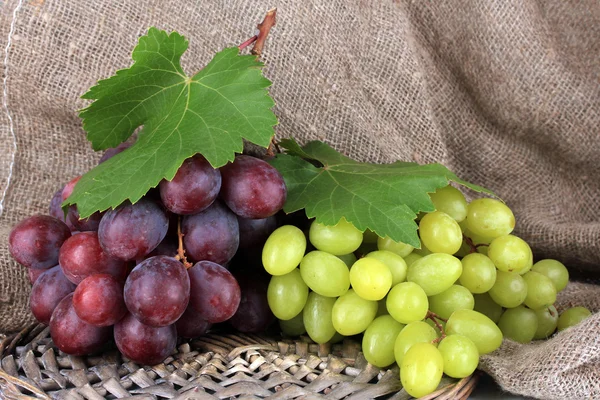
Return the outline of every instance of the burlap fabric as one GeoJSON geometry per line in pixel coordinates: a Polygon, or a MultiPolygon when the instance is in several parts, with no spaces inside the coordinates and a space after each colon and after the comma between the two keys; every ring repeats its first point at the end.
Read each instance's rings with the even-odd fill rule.
{"type": "MultiPolygon", "coordinates": [[[[28,287],[25,269],[11,261],[6,244],[10,226],[32,213],[45,212],[52,194],[63,183],[94,166],[98,158],[87,143],[76,111],[87,104],[78,97],[100,78],[130,64],[130,54],[137,39],[151,25],[180,32],[190,39],[190,48],[182,60],[188,74],[197,71],[223,46],[238,44],[250,36],[268,8],[278,6],[278,25],[270,36],[264,57],[279,118],[278,137],[293,136],[301,141],[321,138],[356,159],[387,163],[398,159],[443,163],[465,179],[489,187],[505,199],[518,216],[517,233],[530,242],[537,257],[558,257],[574,270],[585,270],[597,276],[600,263],[600,134],[600,7],[596,1],[429,1],[368,2],[359,0],[271,1],[246,0],[218,1],[153,0],[97,1],[10,0],[1,5],[0,32],[3,64],[3,108],[0,113],[0,194],[6,190],[0,222],[0,332],[15,330],[32,320],[27,307],[28,287]],[[11,178],[9,172],[13,155],[15,160],[11,178]]],[[[600,313],[578,326],[545,343],[524,346],[506,342],[499,351],[482,359],[482,366],[508,391],[548,399],[600,398],[600,313]]],[[[600,289],[592,285],[574,285],[561,296],[560,304],[583,304],[598,312],[600,308],[600,289]]]]}

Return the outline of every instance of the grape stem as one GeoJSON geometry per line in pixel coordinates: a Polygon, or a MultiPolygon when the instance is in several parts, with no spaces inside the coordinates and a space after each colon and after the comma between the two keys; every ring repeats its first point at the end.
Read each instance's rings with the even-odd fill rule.
{"type": "Polygon", "coordinates": [[[184,235],[181,230],[181,216],[179,216],[178,219],[177,234],[178,232],[178,252],[174,259],[176,259],[184,264],[185,268],[187,269],[192,268],[193,264],[187,261],[187,259],[185,255],[185,250],[183,246],[183,237],[184,235]]]}
{"type": "Polygon", "coordinates": [[[431,341],[432,344],[438,343],[446,337],[446,335],[445,331],[443,327],[438,320],[440,320],[447,323],[447,319],[445,319],[434,313],[428,310],[425,318],[427,319],[431,319],[441,334],[440,337],[437,338],[431,341]]]}
{"type": "Polygon", "coordinates": [[[469,254],[477,252],[477,249],[482,246],[488,246],[488,245],[483,243],[479,244],[475,244],[472,239],[463,234],[463,237],[467,244],[470,248],[469,254]]]}
{"type": "Polygon", "coordinates": [[[258,33],[241,44],[238,47],[240,51],[244,49],[250,45],[254,43],[253,49],[251,51],[252,54],[260,58],[267,37],[271,28],[275,25],[276,21],[276,10],[278,9],[274,8],[268,11],[262,22],[257,25],[258,33]]]}

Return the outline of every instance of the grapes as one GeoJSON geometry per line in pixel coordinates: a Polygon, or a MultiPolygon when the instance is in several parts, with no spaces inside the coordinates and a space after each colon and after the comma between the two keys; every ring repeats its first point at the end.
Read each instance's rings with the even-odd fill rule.
{"type": "Polygon", "coordinates": [[[287,274],[278,276],[273,276],[270,281],[267,292],[268,302],[271,309],[276,317],[281,320],[288,320],[296,316],[301,312],[305,305],[308,297],[308,287],[302,279],[299,269],[295,269],[287,274]]]}
{"type": "Polygon", "coordinates": [[[461,261],[462,265],[462,273],[459,279],[460,284],[469,290],[471,293],[476,294],[484,293],[490,290],[493,286],[496,280],[496,268],[492,261],[485,255],[478,253],[472,253],[463,257],[461,261]]]}
{"type": "Polygon", "coordinates": [[[9,251],[13,258],[19,263],[29,268],[46,269],[50,268],[58,264],[59,250],[62,245],[71,235],[70,229],[65,223],[53,217],[44,215],[34,215],[20,222],[12,228],[9,237],[9,251]]]}
{"type": "Polygon", "coordinates": [[[374,319],[365,331],[362,342],[362,350],[367,361],[372,364],[380,368],[384,368],[395,362],[394,352],[395,342],[398,335],[405,325],[398,322],[389,315],[383,315],[374,319]]]}
{"type": "Polygon", "coordinates": [[[388,267],[392,275],[392,286],[393,286],[406,280],[407,270],[407,262],[401,257],[397,254],[390,251],[384,250],[379,250],[377,251],[372,251],[365,256],[368,258],[374,258],[380,261],[388,267]]]}
{"type": "Polygon", "coordinates": [[[49,204],[49,215],[65,223],[65,216],[64,212],[61,207],[62,201],[62,193],[63,189],[58,189],[54,194],[49,204]]]}
{"type": "Polygon", "coordinates": [[[457,310],[451,315],[446,324],[446,335],[458,334],[465,336],[472,340],[477,347],[480,354],[487,354],[499,348],[502,342],[503,336],[501,331],[493,321],[481,313],[471,310],[457,310]]]}
{"type": "Polygon", "coordinates": [[[288,273],[295,269],[300,263],[304,255],[306,248],[306,239],[303,232],[295,226],[289,225],[285,225],[276,229],[268,238],[263,248],[262,256],[262,260],[265,270],[272,275],[283,275],[288,273]]]}
{"type": "Polygon", "coordinates": [[[533,338],[537,340],[541,339],[545,339],[549,337],[554,333],[557,328],[557,326],[559,315],[555,307],[553,305],[546,308],[540,309],[535,311],[538,323],[538,326],[533,338]]]}
{"type": "Polygon", "coordinates": [[[28,278],[31,284],[33,285],[36,281],[43,273],[47,271],[47,270],[42,269],[28,268],[27,270],[28,274],[28,278]]]}
{"type": "Polygon", "coordinates": [[[558,332],[568,328],[576,325],[591,315],[590,311],[584,307],[579,306],[570,308],[562,312],[559,317],[557,322],[557,326],[558,332]]]}
{"type": "Polygon", "coordinates": [[[556,292],[560,292],[567,286],[569,278],[569,273],[565,266],[560,262],[556,260],[550,259],[545,259],[537,262],[532,266],[531,270],[538,273],[542,274],[550,278],[556,289],[556,292]]]}
{"type": "Polygon", "coordinates": [[[243,218],[238,216],[239,236],[239,249],[253,251],[260,250],[263,246],[268,238],[277,227],[277,220],[275,216],[271,216],[263,219],[251,219],[243,218]]]}
{"type": "Polygon", "coordinates": [[[31,269],[29,271],[42,271],[42,273],[33,285],[30,295],[30,308],[34,316],[40,323],[49,324],[53,311],[63,298],[64,298],[75,290],[76,286],[66,278],[59,265],[47,270],[31,269]]]}
{"type": "Polygon", "coordinates": [[[512,235],[504,235],[492,240],[489,246],[487,254],[498,270],[508,272],[514,272],[523,274],[530,270],[533,264],[533,257],[531,249],[527,243],[519,237],[512,235]]]}
{"type": "Polygon", "coordinates": [[[435,253],[426,256],[412,263],[408,269],[407,277],[407,281],[416,283],[422,288],[428,296],[436,295],[450,288],[458,279],[462,273],[462,265],[459,259],[450,255],[442,253],[435,253]]]}
{"type": "Polygon", "coordinates": [[[412,282],[403,282],[393,287],[388,294],[386,302],[387,309],[390,315],[399,322],[406,324],[416,321],[422,320],[426,316],[428,308],[428,300],[425,291],[418,285],[412,282]]]}
{"type": "Polygon", "coordinates": [[[229,319],[229,323],[238,331],[246,333],[259,333],[266,330],[273,321],[274,316],[269,307],[267,297],[268,282],[261,276],[247,274],[242,276],[236,276],[241,292],[241,296],[239,305],[234,315],[229,319]]]}
{"type": "Polygon", "coordinates": [[[353,253],[349,253],[349,254],[338,256],[337,257],[345,263],[348,268],[351,268],[353,264],[357,261],[357,258],[355,254],[353,253]]]}
{"type": "Polygon", "coordinates": [[[363,299],[351,288],[348,292],[338,298],[333,306],[332,315],[333,326],[335,327],[336,331],[345,336],[355,335],[365,331],[370,324],[374,319],[376,315],[378,306],[376,302],[363,299]]]}
{"type": "Polygon", "coordinates": [[[460,335],[449,335],[439,343],[438,348],[443,360],[443,369],[445,374],[454,378],[463,378],[472,374],[478,366],[479,360],[479,353],[475,344],[468,337],[460,335]]]}
{"type": "Polygon", "coordinates": [[[481,198],[472,201],[467,208],[466,227],[474,234],[490,238],[494,238],[511,233],[515,226],[515,220],[514,215],[510,209],[503,203],[497,200],[489,198],[481,198]]]}
{"type": "Polygon", "coordinates": [[[435,253],[439,253],[454,254],[460,249],[463,238],[462,232],[459,225],[452,217],[445,213],[440,211],[436,211],[427,214],[422,218],[419,224],[419,231],[421,240],[428,249],[435,253]]]}
{"type": "Polygon", "coordinates": [[[110,326],[114,324],[127,314],[127,309],[124,301],[123,290],[123,283],[118,280],[114,277],[108,274],[95,274],[87,277],[78,285],[73,297],[73,306],[78,316],[84,321],[92,325],[99,326],[110,326]]]}
{"type": "Polygon", "coordinates": [[[306,331],[303,320],[303,314],[302,310],[299,314],[288,320],[279,320],[279,325],[283,333],[286,335],[294,337],[295,336],[299,336],[305,333],[306,331]]]}
{"type": "Polygon", "coordinates": [[[245,155],[236,156],[234,161],[220,168],[222,178],[221,197],[232,211],[239,216],[253,219],[266,218],[274,214],[282,208],[286,198],[286,187],[282,176],[276,169],[263,160],[245,155]]]}
{"type": "Polygon", "coordinates": [[[156,248],[166,235],[169,222],[165,213],[157,204],[150,200],[143,198],[134,204],[125,203],[112,210],[107,211],[102,218],[98,231],[98,237],[101,245],[105,252],[111,257],[127,261],[143,257],[156,248]]]}
{"type": "Polygon", "coordinates": [[[490,297],[489,293],[484,293],[482,294],[476,294],[473,296],[475,301],[473,310],[483,314],[489,318],[496,324],[503,312],[503,308],[498,304],[490,297]]]}
{"type": "Polygon", "coordinates": [[[124,356],[137,363],[148,365],[154,365],[159,363],[175,350],[177,334],[175,325],[171,325],[160,327],[152,327],[144,324],[136,319],[132,314],[128,314],[117,323],[114,327],[114,340],[119,350],[124,356]]]}
{"type": "Polygon", "coordinates": [[[458,222],[463,221],[467,215],[467,202],[463,194],[457,189],[449,185],[442,188],[437,189],[434,193],[430,193],[430,197],[437,211],[444,212],[458,222]]]}
{"type": "Polygon", "coordinates": [[[511,272],[497,271],[497,275],[495,284],[488,292],[491,298],[498,304],[506,308],[513,308],[518,306],[524,302],[527,296],[527,285],[522,276],[515,272],[511,272]]]}
{"type": "Polygon", "coordinates": [[[416,253],[413,252],[403,258],[405,261],[408,269],[408,267],[414,262],[424,257],[416,253]]]}
{"type": "Polygon", "coordinates": [[[382,262],[374,258],[365,257],[355,262],[350,270],[350,283],[357,294],[361,297],[367,300],[372,300],[376,301],[384,298],[392,286],[392,274],[389,268],[382,262]]]}
{"type": "Polygon", "coordinates": [[[522,343],[529,343],[534,337],[538,327],[538,320],[535,312],[532,310],[523,306],[520,306],[508,309],[503,313],[498,322],[498,326],[506,338],[522,343]]]}
{"type": "Polygon", "coordinates": [[[348,291],[350,284],[350,274],[347,267],[344,262],[334,255],[321,251],[316,250],[305,255],[300,264],[300,269],[301,277],[311,290],[324,296],[331,297],[341,296],[348,291]]]}
{"type": "MultiPolygon", "coordinates": [[[[104,213],[96,212],[94,213],[86,219],[80,219],[79,213],[76,205],[69,206],[66,218],[66,222],[73,231],[98,231],[100,221],[104,213]]],[[[64,187],[61,196],[62,201],[65,201],[72,193],[78,181],[80,180],[81,176],[77,176],[67,183],[64,187]]]]}
{"type": "Polygon", "coordinates": [[[343,255],[353,252],[358,249],[362,242],[363,238],[363,234],[351,223],[342,218],[336,225],[328,226],[320,223],[315,220],[311,225],[309,232],[309,239],[312,245],[316,248],[334,255],[343,255]]]}
{"type": "Polygon", "coordinates": [[[218,196],[221,186],[221,175],[219,170],[213,169],[209,162],[201,155],[198,154],[184,161],[171,181],[162,180],[159,185],[160,196],[163,204],[171,212],[182,215],[195,214],[204,210],[211,205],[218,196]]]}
{"type": "Polygon", "coordinates": [[[302,313],[303,317],[303,324],[307,333],[314,342],[321,344],[330,341],[336,333],[332,320],[332,315],[333,307],[336,301],[336,298],[322,296],[315,292],[310,292],[302,313]]]}
{"type": "Polygon", "coordinates": [[[527,295],[524,301],[524,304],[531,309],[536,310],[548,307],[556,301],[556,289],[551,279],[546,276],[536,272],[530,271],[523,275],[523,279],[527,285],[527,295]]]}
{"type": "Polygon", "coordinates": [[[416,398],[421,397],[434,391],[440,383],[443,372],[443,359],[441,353],[435,346],[430,343],[416,343],[407,351],[401,364],[400,371],[401,382],[407,393],[416,398]]]}
{"type": "Polygon", "coordinates": [[[400,242],[394,242],[391,238],[387,237],[383,238],[379,237],[377,240],[377,246],[378,250],[386,250],[396,254],[403,258],[408,256],[414,250],[413,246],[400,242]]]}
{"type": "Polygon", "coordinates": [[[106,150],[102,156],[99,161],[99,165],[100,164],[111,158],[116,155],[131,147],[132,143],[122,142],[124,143],[120,143],[117,147],[106,149],[106,150]]]}
{"type": "Polygon", "coordinates": [[[435,329],[423,321],[415,321],[403,327],[397,336],[394,343],[394,356],[398,365],[402,365],[403,360],[406,353],[415,343],[430,343],[439,337],[438,336],[435,329]]]}
{"type": "Polygon", "coordinates": [[[175,324],[177,335],[184,338],[195,338],[201,336],[207,332],[211,328],[212,324],[203,319],[198,317],[197,312],[192,307],[188,306],[185,311],[175,324]]]}
{"type": "Polygon", "coordinates": [[[429,297],[429,308],[432,312],[445,319],[449,318],[454,311],[464,309],[472,310],[474,306],[474,298],[470,291],[465,287],[457,285],[454,285],[445,291],[439,294],[429,297]]]}

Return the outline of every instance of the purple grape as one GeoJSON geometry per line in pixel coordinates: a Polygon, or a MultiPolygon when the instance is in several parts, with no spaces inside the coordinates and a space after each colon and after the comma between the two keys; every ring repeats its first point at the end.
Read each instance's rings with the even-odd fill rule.
{"type": "Polygon", "coordinates": [[[98,164],[100,164],[118,154],[122,152],[128,148],[131,147],[132,143],[127,143],[125,142],[120,144],[116,147],[107,149],[103,155],[100,159],[98,164]]]}
{"type": "Polygon", "coordinates": [[[265,331],[275,319],[275,318],[268,304],[267,296],[268,280],[264,279],[255,275],[253,276],[247,274],[242,276],[237,276],[237,281],[239,282],[241,291],[241,300],[238,308],[235,314],[229,319],[229,323],[238,331],[246,333],[259,333],[265,331]]]}
{"type": "MultiPolygon", "coordinates": [[[[87,218],[81,219],[76,205],[70,205],[67,212],[67,216],[65,221],[72,231],[76,230],[79,231],[97,231],[99,226],[100,221],[103,215],[101,212],[95,212],[87,218]]],[[[81,176],[77,176],[67,183],[64,187],[61,194],[61,198],[63,202],[71,195],[76,185],[81,178],[81,176]]]]}
{"type": "Polygon", "coordinates": [[[30,295],[30,308],[34,316],[40,323],[49,324],[53,312],[62,299],[74,291],[76,286],[65,277],[59,265],[50,269],[37,271],[44,271],[34,283],[30,295]]]}
{"type": "Polygon", "coordinates": [[[239,242],[239,233],[238,222],[235,215],[225,206],[220,201],[215,201],[209,208],[197,214],[185,216],[182,220],[183,243],[187,256],[196,261],[208,260],[222,265],[228,262],[235,254],[238,248],[239,242]]]}
{"type": "Polygon", "coordinates": [[[221,176],[219,170],[213,168],[207,160],[200,154],[185,160],[171,181],[163,180],[159,186],[161,199],[166,208],[172,212],[177,214],[184,215],[195,214],[202,211],[211,205],[219,194],[221,183],[221,176]]]}
{"type": "Polygon", "coordinates": [[[185,338],[195,338],[201,336],[207,332],[212,326],[212,324],[199,317],[198,318],[198,313],[191,307],[189,305],[184,313],[175,324],[177,331],[178,336],[185,338]]]}
{"type": "Polygon", "coordinates": [[[78,316],[84,321],[95,326],[112,326],[128,313],[125,304],[123,294],[123,283],[112,276],[108,274],[95,274],[87,277],[79,284],[75,290],[73,298],[73,305],[78,316]]]}
{"type": "Polygon", "coordinates": [[[239,248],[245,250],[258,248],[262,251],[263,246],[269,236],[277,227],[277,220],[275,216],[271,216],[263,219],[250,219],[238,217],[239,231],[239,248]]]}
{"type": "Polygon", "coordinates": [[[53,217],[45,215],[34,215],[18,223],[11,231],[9,237],[9,252],[17,262],[27,267],[41,269],[48,269],[58,264],[59,250],[62,245],[71,235],[70,229],[65,223],[53,217]]]}
{"type": "Polygon", "coordinates": [[[156,248],[147,255],[141,258],[136,259],[136,264],[140,263],[146,259],[156,256],[161,255],[173,257],[177,255],[178,249],[178,243],[176,238],[170,237],[168,233],[165,238],[156,248]]]}
{"type": "Polygon", "coordinates": [[[124,289],[124,297],[127,308],[132,315],[147,326],[160,327],[172,324],[180,318],[188,305],[190,294],[190,278],[183,264],[172,257],[164,256],[155,256],[143,261],[135,267],[128,277],[124,289]]]}
{"type": "Polygon", "coordinates": [[[65,275],[72,283],[78,284],[90,275],[106,273],[111,275],[119,280],[124,281],[127,273],[126,263],[124,261],[111,257],[105,252],[101,246],[96,232],[81,232],[71,237],[65,242],[60,250],[59,262],[65,275]]]}
{"type": "Polygon", "coordinates": [[[33,268],[29,268],[27,269],[28,273],[28,278],[31,284],[33,285],[39,277],[40,276],[45,272],[49,270],[37,269],[33,268]]]}
{"type": "Polygon", "coordinates": [[[240,155],[233,162],[221,167],[222,185],[220,195],[230,209],[239,216],[252,219],[266,218],[278,212],[284,205],[287,193],[285,183],[282,176],[276,169],[266,162],[255,157],[240,155]]]}
{"type": "Polygon", "coordinates": [[[66,223],[65,214],[61,207],[62,201],[62,195],[63,189],[61,188],[55,192],[50,202],[49,207],[49,215],[58,219],[61,221],[66,223]]]}
{"type": "Polygon", "coordinates": [[[55,345],[63,352],[72,355],[85,355],[93,353],[99,350],[110,338],[112,327],[97,327],[85,322],[78,317],[73,306],[73,294],[70,294],[63,298],[54,311],[50,321],[50,334],[55,345]]]}
{"type": "Polygon", "coordinates": [[[175,325],[171,325],[163,327],[154,327],[148,326],[140,322],[132,315],[128,314],[114,326],[114,336],[115,342],[119,350],[124,356],[137,363],[147,365],[154,365],[160,363],[175,350],[177,335],[175,325]]]}
{"type": "Polygon", "coordinates": [[[101,220],[98,232],[100,243],[103,249],[112,257],[127,261],[143,257],[156,248],[166,235],[169,223],[167,216],[158,204],[150,200],[143,198],[134,204],[125,203],[112,210],[107,211],[101,220]]]}
{"type": "Polygon", "coordinates": [[[225,321],[234,315],[240,303],[241,295],[239,284],[232,274],[222,266],[210,261],[200,261],[190,268],[188,271],[190,279],[190,305],[197,312],[197,316],[211,323],[217,323],[225,321]]]}

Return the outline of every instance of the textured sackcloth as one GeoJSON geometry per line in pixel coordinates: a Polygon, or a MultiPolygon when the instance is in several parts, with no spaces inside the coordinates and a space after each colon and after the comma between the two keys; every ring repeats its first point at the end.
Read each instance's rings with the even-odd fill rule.
{"type": "MultiPolygon", "coordinates": [[[[27,305],[29,287],[25,269],[12,262],[7,250],[7,236],[12,224],[34,213],[45,212],[52,194],[65,182],[95,165],[98,158],[86,141],[76,111],[87,104],[79,98],[95,81],[131,64],[130,55],[138,37],[151,26],[183,33],[190,41],[190,48],[183,58],[184,68],[190,74],[200,69],[219,50],[249,38],[269,7],[278,6],[278,24],[268,39],[264,58],[278,117],[277,136],[325,140],[354,159],[381,162],[400,160],[443,163],[463,178],[494,190],[517,213],[517,233],[531,244],[537,257],[559,258],[571,268],[598,275],[600,259],[600,6],[596,0],[570,1],[417,1],[312,0],[276,1],[240,0],[220,1],[152,0],[97,1],[9,0],[1,3],[0,28],[3,79],[3,107],[0,113],[0,192],[3,209],[0,219],[0,332],[15,330],[32,320],[27,305]],[[12,157],[15,167],[9,179],[12,157]]],[[[483,358],[481,366],[509,391],[546,399],[600,398],[600,313],[547,342],[531,345],[504,344],[500,350],[483,358]]],[[[573,285],[560,297],[559,304],[581,304],[600,311],[600,290],[597,286],[573,285]]]]}

